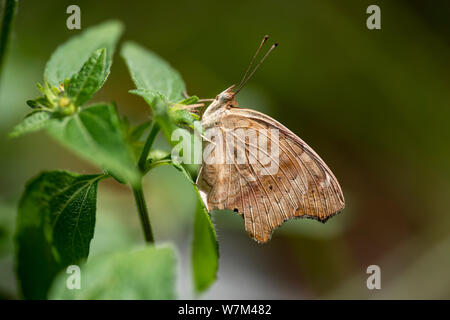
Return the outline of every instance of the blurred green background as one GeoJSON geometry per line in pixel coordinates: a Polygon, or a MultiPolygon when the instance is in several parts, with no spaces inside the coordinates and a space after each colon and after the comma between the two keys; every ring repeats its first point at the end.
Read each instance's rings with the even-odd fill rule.
{"type": "MultiPolygon", "coordinates": [[[[66,6],[77,3],[81,8],[82,28],[113,18],[123,21],[127,27],[122,40],[134,40],[164,57],[181,73],[191,93],[207,99],[239,80],[263,35],[268,34],[280,45],[237,98],[240,105],[262,111],[283,123],[315,149],[327,163],[340,181],[347,203],[345,211],[324,225],[314,221],[290,220],[275,232],[269,245],[258,245],[247,236],[241,218],[233,213],[213,213],[220,246],[219,279],[203,297],[228,299],[375,298],[450,298],[450,150],[449,146],[450,94],[450,2],[446,1],[247,1],[212,2],[208,1],[20,1],[11,47],[1,76],[0,91],[0,298],[17,298],[18,294],[13,268],[13,236],[17,202],[27,180],[42,170],[63,169],[83,173],[99,172],[97,168],[80,159],[43,133],[8,140],[7,133],[29,110],[24,101],[39,95],[34,84],[41,81],[46,61],[57,46],[78,31],[66,29],[66,6]],[[381,267],[382,290],[368,290],[366,268],[374,264],[381,267]],[[372,3],[381,7],[381,30],[368,30],[366,9],[372,3]]],[[[195,203],[194,191],[175,169],[161,166],[145,178],[145,187],[155,236],[158,241],[175,241],[180,252],[178,288],[182,299],[192,297],[189,249],[195,203]]],[[[129,189],[110,180],[100,184],[96,233],[92,243],[93,255],[143,242],[137,213],[129,189]]],[[[110,77],[104,87],[95,97],[96,101],[116,101],[121,114],[127,114],[136,124],[150,117],[149,108],[142,99],[126,92],[134,86],[120,57],[116,54],[110,77]]]]}

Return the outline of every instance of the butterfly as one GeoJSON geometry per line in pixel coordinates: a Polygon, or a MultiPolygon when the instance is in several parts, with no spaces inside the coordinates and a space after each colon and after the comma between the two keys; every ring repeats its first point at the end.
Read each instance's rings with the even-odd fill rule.
{"type": "Polygon", "coordinates": [[[323,222],[343,210],[345,203],[341,188],[334,174],[316,152],[301,139],[282,124],[270,117],[254,110],[239,107],[235,99],[237,94],[277,44],[271,47],[249,75],[249,72],[261,48],[269,36],[265,36],[254,56],[243,78],[237,87],[233,86],[218,94],[202,115],[201,123],[204,130],[213,129],[223,136],[232,137],[232,139],[222,139],[221,144],[209,139],[205,139],[206,148],[212,150],[213,156],[222,153],[234,161],[203,161],[196,182],[201,197],[208,211],[229,209],[239,214],[244,218],[245,228],[251,238],[260,243],[269,242],[273,231],[285,221],[292,218],[311,218],[323,222]],[[268,142],[271,150],[279,150],[276,159],[271,158],[270,152],[258,145],[258,140],[247,139],[243,134],[244,130],[252,130],[256,132],[268,142]],[[258,158],[262,153],[276,164],[277,169],[269,172],[266,164],[258,158]],[[235,161],[236,145],[241,145],[241,151],[250,161],[235,161]]]}

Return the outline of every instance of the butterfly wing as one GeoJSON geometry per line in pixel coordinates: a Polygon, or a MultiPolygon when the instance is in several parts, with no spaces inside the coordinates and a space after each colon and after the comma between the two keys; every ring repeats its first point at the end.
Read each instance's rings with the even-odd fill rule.
{"type": "Polygon", "coordinates": [[[249,160],[244,163],[203,164],[197,179],[197,184],[205,204],[210,211],[216,209],[230,209],[242,215],[245,222],[245,228],[249,235],[257,241],[264,243],[270,239],[272,231],[281,225],[285,221],[292,218],[311,218],[324,222],[330,217],[344,209],[344,197],[337,179],[321,158],[303,141],[288,129],[274,119],[251,109],[231,108],[222,118],[219,124],[219,128],[224,136],[228,134],[234,137],[236,145],[231,145],[225,138],[223,148],[224,152],[229,155],[234,155],[233,148],[238,145],[242,145],[249,160]],[[272,144],[278,144],[279,154],[277,158],[270,158],[269,149],[263,150],[250,141],[237,134],[237,129],[256,129],[259,135],[264,134],[271,149],[272,144]],[[271,160],[276,162],[277,169],[274,173],[268,169],[268,164],[260,161],[257,153],[265,153],[271,160]],[[270,129],[278,131],[278,136],[272,135],[270,129]]]}

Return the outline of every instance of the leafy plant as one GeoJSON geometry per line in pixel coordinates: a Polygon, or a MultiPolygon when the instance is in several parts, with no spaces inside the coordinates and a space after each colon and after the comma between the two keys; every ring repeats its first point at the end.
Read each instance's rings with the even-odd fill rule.
{"type": "Polygon", "coordinates": [[[120,118],[115,103],[86,104],[102,86],[109,75],[115,48],[123,30],[122,23],[115,21],[110,21],[90,28],[58,47],[51,57],[46,66],[42,85],[38,84],[41,96],[26,102],[32,110],[9,134],[12,138],[43,129],[52,137],[81,157],[97,165],[104,171],[95,174],[85,175],[63,171],[42,172],[28,182],[19,204],[16,231],[16,270],[23,297],[28,299],[61,298],[101,299],[105,298],[162,299],[175,297],[175,272],[176,256],[173,247],[155,245],[147,207],[142,187],[142,177],[154,168],[163,165],[173,166],[190,181],[198,197],[198,207],[194,217],[192,252],[193,277],[197,294],[202,292],[215,280],[218,266],[218,247],[216,234],[209,215],[202,202],[190,173],[194,169],[173,162],[168,153],[153,148],[153,143],[160,130],[172,146],[171,133],[179,127],[193,127],[198,115],[186,111],[185,105],[196,103],[197,97],[183,98],[185,85],[179,73],[160,57],[134,43],[128,42],[122,46],[121,54],[127,65],[136,87],[131,93],[141,96],[150,106],[153,118],[135,126],[120,118]],[[111,177],[120,183],[129,185],[132,190],[148,247],[101,256],[87,262],[91,240],[95,232],[97,184],[111,177]],[[69,292],[65,286],[65,268],[70,265],[81,265],[86,286],[76,292],[69,292]],[[146,140],[141,139],[148,130],[146,140]]]}
{"type": "Polygon", "coordinates": [[[116,299],[120,297],[124,299],[173,299],[176,297],[175,290],[175,258],[174,249],[170,246],[163,246],[158,248],[152,247],[136,250],[129,252],[116,252],[108,255],[98,256],[93,259],[87,264],[83,270],[83,284],[79,290],[66,290],[67,274],[60,274],[55,280],[55,284],[51,290],[49,296],[52,299],[116,299]]]}

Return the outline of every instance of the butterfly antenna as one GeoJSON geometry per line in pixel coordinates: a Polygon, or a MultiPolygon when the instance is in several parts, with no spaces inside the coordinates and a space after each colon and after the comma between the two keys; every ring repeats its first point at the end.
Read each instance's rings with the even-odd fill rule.
{"type": "Polygon", "coordinates": [[[253,64],[261,49],[265,42],[268,40],[269,36],[270,35],[265,35],[261,42],[252,59],[247,69],[238,86],[238,89],[245,80],[253,64]]]}
{"type": "MultiPolygon", "coordinates": [[[[260,66],[268,56],[278,45],[278,43],[274,43],[272,46],[263,57],[255,67],[251,73],[245,78],[241,82],[235,92],[236,95],[243,87],[253,75],[260,66]]],[[[252,60],[252,63],[249,65],[251,66],[253,62],[252,60]]],[[[246,72],[246,76],[247,74],[249,72],[246,72]]],[[[259,50],[258,48],[258,50],[257,53],[259,50]]]]}

